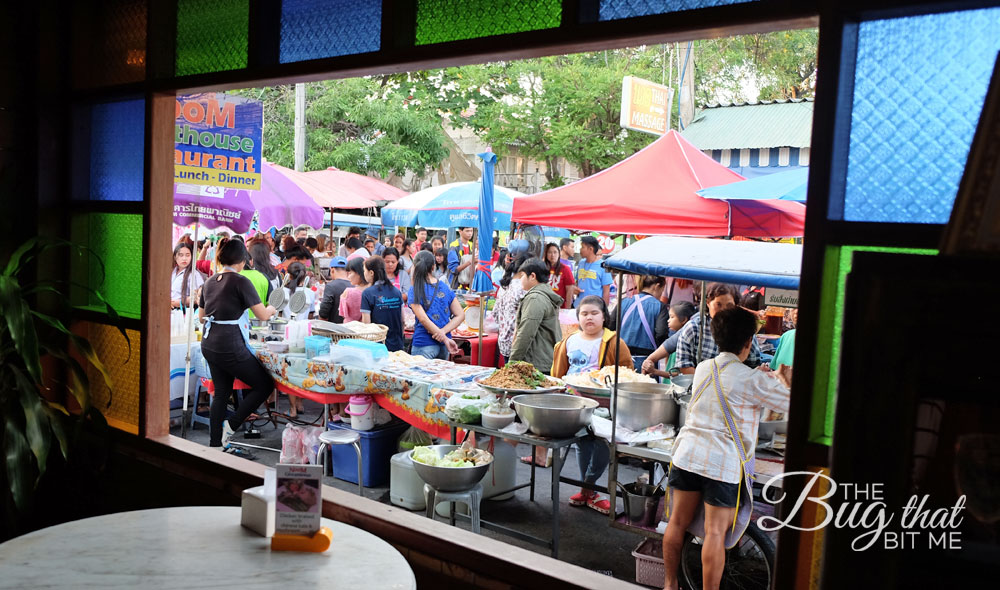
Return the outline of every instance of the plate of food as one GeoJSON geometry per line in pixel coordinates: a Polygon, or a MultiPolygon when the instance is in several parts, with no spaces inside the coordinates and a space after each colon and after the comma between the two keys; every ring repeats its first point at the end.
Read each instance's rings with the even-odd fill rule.
{"type": "MultiPolygon", "coordinates": [[[[607,366],[599,370],[564,376],[562,381],[582,393],[594,395],[610,395],[610,387],[606,384],[614,382],[615,366],[607,366]]],[[[639,373],[628,367],[618,366],[618,377],[619,383],[656,383],[655,378],[639,373]]]]}
{"type": "Polygon", "coordinates": [[[557,392],[565,389],[565,385],[561,380],[547,376],[536,370],[531,363],[520,361],[514,361],[509,363],[489,376],[476,379],[475,383],[486,390],[499,395],[509,394],[542,393],[557,392]]]}

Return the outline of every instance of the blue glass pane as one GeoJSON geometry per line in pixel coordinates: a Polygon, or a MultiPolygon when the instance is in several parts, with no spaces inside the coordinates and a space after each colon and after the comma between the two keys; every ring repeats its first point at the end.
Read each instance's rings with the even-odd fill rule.
{"type": "Polygon", "coordinates": [[[356,0],[284,0],[282,4],[280,62],[286,63],[345,55],[379,51],[380,47],[381,23],[381,2],[360,2],[356,0]]]}
{"type": "MultiPolygon", "coordinates": [[[[931,223],[947,223],[1000,45],[1000,8],[987,9],[864,22],[859,27],[849,156],[843,217],[847,221],[931,223]]],[[[839,203],[831,203],[830,217],[838,218],[839,203]]]]}
{"type": "Polygon", "coordinates": [[[90,121],[90,152],[89,195],[79,195],[90,200],[117,201],[142,201],[144,197],[143,186],[145,108],[144,99],[97,104],[91,106],[90,121]]]}
{"type": "Polygon", "coordinates": [[[604,21],[675,12],[711,7],[736,4],[756,1],[758,0],[600,0],[599,9],[599,20],[604,21]]]}

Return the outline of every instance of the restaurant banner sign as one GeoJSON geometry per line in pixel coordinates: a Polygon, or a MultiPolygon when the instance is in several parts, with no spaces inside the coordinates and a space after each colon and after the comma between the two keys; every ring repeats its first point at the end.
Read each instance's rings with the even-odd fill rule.
{"type": "Polygon", "coordinates": [[[177,97],[175,105],[175,183],[255,190],[261,190],[263,106],[261,102],[246,98],[218,93],[202,93],[177,97]]]}
{"type": "Polygon", "coordinates": [[[658,135],[664,135],[669,128],[669,118],[672,106],[673,88],[646,80],[629,76],[623,77],[620,123],[621,127],[658,135]]]}

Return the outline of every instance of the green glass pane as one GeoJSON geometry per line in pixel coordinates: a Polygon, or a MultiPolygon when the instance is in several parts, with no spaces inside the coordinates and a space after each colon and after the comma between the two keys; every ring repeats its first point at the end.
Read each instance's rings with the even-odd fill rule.
{"type": "Polygon", "coordinates": [[[178,0],[176,59],[176,76],[247,68],[248,59],[249,0],[178,0]]]}
{"type": "MultiPolygon", "coordinates": [[[[89,248],[92,252],[87,254],[74,254],[70,266],[74,281],[100,293],[120,315],[136,318],[141,317],[142,251],[143,242],[142,215],[131,214],[87,213],[74,216],[71,239],[75,243],[89,248]],[[99,258],[104,267],[95,259],[94,254],[99,258]]],[[[97,296],[82,289],[76,289],[72,294],[73,305],[103,312],[105,307],[97,296]]]]}
{"type": "Polygon", "coordinates": [[[939,251],[932,249],[921,249],[857,246],[829,246],[826,250],[821,298],[815,373],[813,390],[814,395],[810,425],[810,441],[830,445],[832,440],[836,403],[836,395],[839,385],[839,368],[840,364],[847,276],[852,268],[855,252],[875,252],[899,254],[936,255],[939,251]]]}
{"type": "Polygon", "coordinates": [[[421,45],[476,38],[559,27],[562,13],[562,0],[509,0],[502,2],[491,0],[417,0],[415,43],[421,45]]]}

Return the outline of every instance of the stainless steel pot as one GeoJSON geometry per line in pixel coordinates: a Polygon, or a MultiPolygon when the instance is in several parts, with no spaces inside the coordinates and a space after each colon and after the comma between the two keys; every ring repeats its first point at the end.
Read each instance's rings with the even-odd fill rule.
{"type": "Polygon", "coordinates": [[[560,438],[573,436],[582,428],[590,423],[594,409],[599,405],[595,400],[566,394],[549,393],[547,394],[531,394],[519,395],[513,398],[514,409],[523,422],[527,423],[531,432],[540,436],[560,438]]]}
{"type": "MultiPolygon", "coordinates": [[[[465,491],[471,489],[484,478],[493,460],[488,463],[472,467],[441,467],[428,465],[417,461],[412,461],[413,466],[417,474],[429,485],[439,491],[452,492],[465,491]]],[[[437,453],[438,457],[443,457],[452,451],[460,449],[462,445],[432,445],[427,447],[437,453]]],[[[412,460],[412,450],[409,455],[412,460]]]]}
{"type": "Polygon", "coordinates": [[[679,408],[679,413],[677,421],[677,431],[679,432],[680,428],[684,425],[688,411],[688,407],[692,396],[689,392],[689,394],[675,396],[675,400],[679,408]]]}
{"type": "Polygon", "coordinates": [[[673,424],[677,418],[678,407],[672,394],[673,388],[671,384],[645,383],[619,383],[617,391],[617,424],[629,430],[638,431],[660,423],[673,424]]]}

